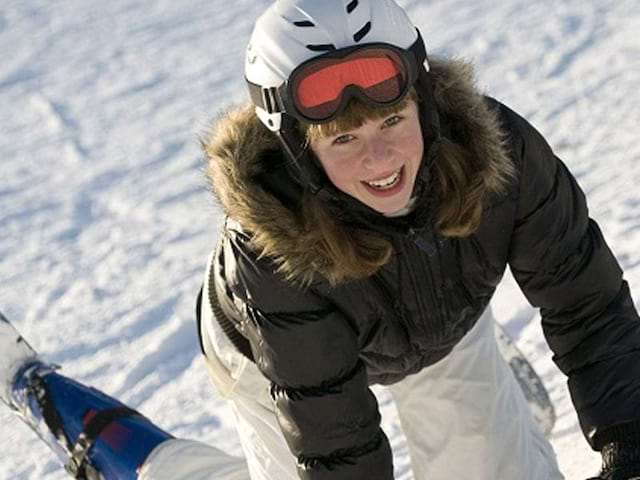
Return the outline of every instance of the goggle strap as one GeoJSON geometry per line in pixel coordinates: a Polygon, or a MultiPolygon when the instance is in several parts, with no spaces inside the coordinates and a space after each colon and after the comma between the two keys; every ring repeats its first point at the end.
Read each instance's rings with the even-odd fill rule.
{"type": "Polygon", "coordinates": [[[254,104],[271,114],[284,112],[284,108],[277,87],[270,87],[264,88],[247,80],[250,96],[254,104]]]}
{"type": "Polygon", "coordinates": [[[416,40],[409,50],[413,51],[415,56],[417,67],[421,68],[423,63],[426,62],[428,66],[429,64],[427,56],[426,47],[420,32],[417,28],[416,31],[418,36],[416,40]]]}

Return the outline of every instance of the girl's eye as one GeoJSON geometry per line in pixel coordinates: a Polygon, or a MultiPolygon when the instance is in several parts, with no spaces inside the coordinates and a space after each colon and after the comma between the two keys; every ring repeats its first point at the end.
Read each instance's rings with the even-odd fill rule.
{"type": "Polygon", "coordinates": [[[348,143],[348,142],[352,140],[353,136],[349,134],[345,134],[337,137],[333,140],[333,144],[339,145],[348,143]]]}
{"type": "Polygon", "coordinates": [[[385,120],[384,125],[385,127],[389,127],[398,124],[402,119],[402,117],[398,115],[393,115],[385,120]]]}

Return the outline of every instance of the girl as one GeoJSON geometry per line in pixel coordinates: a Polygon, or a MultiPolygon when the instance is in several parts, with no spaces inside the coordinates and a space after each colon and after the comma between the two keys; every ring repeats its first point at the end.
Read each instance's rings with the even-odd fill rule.
{"type": "Polygon", "coordinates": [[[227,215],[217,248],[209,260],[203,293],[201,329],[203,348],[217,389],[231,402],[252,479],[393,479],[392,456],[370,385],[389,385],[408,441],[414,479],[440,480],[456,478],[540,480],[563,479],[549,443],[534,424],[522,394],[495,346],[490,300],[508,265],[531,304],[541,308],[544,332],[560,369],[569,376],[569,387],[588,443],[604,454],[604,477],[627,479],[639,474],[637,439],[640,398],[640,324],[621,271],[595,222],[589,218],[584,197],[574,178],[540,134],[516,112],[475,90],[470,66],[460,62],[428,59],[420,33],[393,0],[350,1],[287,0],[274,3],[257,21],[247,51],[245,74],[254,105],[225,115],[205,142],[211,187],[227,215]]]}

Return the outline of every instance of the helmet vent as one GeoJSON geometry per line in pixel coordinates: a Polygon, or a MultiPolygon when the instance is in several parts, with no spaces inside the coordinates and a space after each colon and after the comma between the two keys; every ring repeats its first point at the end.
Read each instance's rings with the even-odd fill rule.
{"type": "Polygon", "coordinates": [[[357,43],[359,42],[370,32],[371,28],[371,22],[367,22],[359,31],[355,33],[353,37],[355,42],[357,43]]]}
{"type": "Polygon", "coordinates": [[[332,44],[312,44],[310,45],[306,45],[307,48],[312,51],[317,52],[329,52],[337,50],[335,46],[332,44]]]}
{"type": "Polygon", "coordinates": [[[346,9],[348,14],[351,14],[357,7],[359,3],[358,0],[353,0],[347,5],[346,9]]]}
{"type": "Polygon", "coordinates": [[[306,21],[298,21],[294,22],[294,25],[298,27],[314,27],[315,25],[313,22],[304,20],[306,21]]]}

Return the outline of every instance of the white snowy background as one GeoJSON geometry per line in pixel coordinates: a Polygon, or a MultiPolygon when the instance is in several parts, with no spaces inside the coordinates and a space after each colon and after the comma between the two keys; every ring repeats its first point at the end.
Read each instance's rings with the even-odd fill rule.
{"type": "MultiPolygon", "coordinates": [[[[242,455],[228,409],[212,389],[199,355],[193,309],[206,258],[216,241],[221,215],[206,190],[198,138],[219,110],[247,98],[243,77],[243,52],[255,18],[269,5],[269,0],[108,0],[0,0],[0,308],[47,359],[64,366],[63,373],[115,396],[139,410],[175,435],[209,442],[230,453],[242,455]]],[[[599,222],[630,282],[636,299],[640,298],[640,143],[640,2],[636,0],[500,0],[400,0],[420,28],[432,53],[473,59],[480,87],[524,115],[540,129],[577,177],[588,196],[592,216],[599,222]]],[[[582,479],[596,472],[600,461],[583,440],[567,391],[565,379],[554,367],[539,326],[539,318],[507,274],[493,307],[546,381],[560,417],[551,439],[567,479],[582,479]]],[[[0,479],[54,480],[67,478],[45,446],[16,418],[0,406],[0,479]]],[[[384,426],[395,449],[397,478],[409,480],[407,451],[389,398],[381,392],[384,426]]]]}

